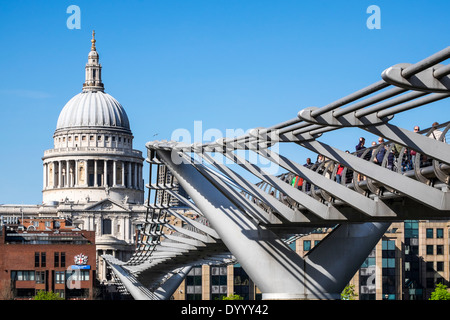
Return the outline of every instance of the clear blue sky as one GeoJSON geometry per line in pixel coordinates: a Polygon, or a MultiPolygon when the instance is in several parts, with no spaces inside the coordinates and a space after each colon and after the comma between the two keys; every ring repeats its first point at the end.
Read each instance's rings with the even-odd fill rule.
{"type": "MultiPolygon", "coordinates": [[[[44,150],[52,148],[52,139],[59,113],[70,98],[81,91],[92,29],[96,31],[97,47],[103,68],[103,80],[106,90],[124,106],[131,122],[135,148],[145,152],[145,142],[155,139],[170,139],[175,129],[183,128],[193,132],[194,121],[202,121],[203,131],[213,128],[225,133],[226,129],[248,129],[261,126],[269,126],[295,117],[298,111],[309,106],[323,106],[379,80],[381,72],[389,66],[403,62],[414,63],[448,46],[450,1],[383,1],[379,0],[333,1],[198,0],[62,1],[2,1],[0,5],[0,116],[1,120],[0,203],[37,204],[42,202],[42,158],[44,150]],[[377,5],[381,10],[381,29],[369,30],[365,22],[371,15],[365,12],[370,5],[377,5]],[[65,12],[72,3],[81,9],[81,29],[68,29],[66,23],[71,14],[65,12]]],[[[426,128],[434,121],[448,121],[448,102],[441,102],[396,116],[394,123],[409,129],[416,124],[426,128]]],[[[369,134],[344,130],[323,136],[323,140],[343,149],[353,149],[360,135],[365,135],[368,142],[373,140],[369,134]]],[[[297,148],[288,150],[302,163],[309,153],[297,148]]]]}

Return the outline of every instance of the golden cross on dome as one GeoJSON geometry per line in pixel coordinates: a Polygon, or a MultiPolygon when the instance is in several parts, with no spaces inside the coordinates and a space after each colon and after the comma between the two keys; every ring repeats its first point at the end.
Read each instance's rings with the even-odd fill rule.
{"type": "Polygon", "coordinates": [[[96,42],[95,37],[95,30],[93,30],[92,33],[92,41],[91,39],[92,45],[91,50],[94,51],[96,51],[95,42],[96,42]]]}

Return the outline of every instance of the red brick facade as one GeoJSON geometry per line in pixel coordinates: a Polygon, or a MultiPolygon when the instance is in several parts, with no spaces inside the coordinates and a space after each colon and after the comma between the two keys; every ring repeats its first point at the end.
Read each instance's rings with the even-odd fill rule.
{"type": "Polygon", "coordinates": [[[4,226],[0,240],[0,299],[10,299],[12,294],[15,299],[28,299],[35,295],[37,290],[42,290],[55,292],[67,299],[79,299],[92,298],[96,274],[96,259],[95,232],[89,231],[60,230],[56,231],[30,231],[26,232],[7,230],[4,226]],[[81,254],[88,259],[85,264],[77,265],[73,258],[81,254]]]}

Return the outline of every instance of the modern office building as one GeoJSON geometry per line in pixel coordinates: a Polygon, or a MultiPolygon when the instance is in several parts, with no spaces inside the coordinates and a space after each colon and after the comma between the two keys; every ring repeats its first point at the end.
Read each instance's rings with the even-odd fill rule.
{"type": "MultiPolygon", "coordinates": [[[[411,220],[409,221],[393,223],[363,263],[352,279],[349,284],[353,286],[358,300],[428,300],[437,283],[449,284],[450,278],[449,243],[450,221],[446,220],[411,220]]],[[[193,268],[173,296],[174,300],[212,300],[233,294],[238,294],[246,300],[257,300],[261,298],[261,293],[239,264],[226,266],[213,266],[205,265],[193,268]]],[[[290,247],[303,257],[333,230],[329,228],[319,228],[312,233],[303,236],[296,240],[290,247]]]]}
{"type": "MultiPolygon", "coordinates": [[[[437,283],[443,283],[447,285],[450,279],[449,248],[449,234],[450,220],[410,220],[409,221],[393,223],[390,228],[374,248],[350,282],[354,287],[358,300],[425,300],[429,298],[437,283]]],[[[305,255],[317,245],[330,231],[329,229],[320,229],[316,232],[298,239],[296,245],[296,252],[301,255],[305,255]]]]}
{"type": "Polygon", "coordinates": [[[173,300],[220,300],[223,296],[238,295],[245,300],[261,300],[261,293],[243,269],[238,263],[233,265],[219,266],[204,265],[193,267],[183,282],[173,295],[173,300]]]}

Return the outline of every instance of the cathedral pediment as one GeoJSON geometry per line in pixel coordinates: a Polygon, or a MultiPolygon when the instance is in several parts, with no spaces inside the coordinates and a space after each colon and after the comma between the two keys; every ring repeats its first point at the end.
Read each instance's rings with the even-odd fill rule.
{"type": "Polygon", "coordinates": [[[86,211],[125,211],[129,212],[130,210],[127,204],[124,204],[108,198],[109,199],[104,199],[92,204],[87,205],[84,209],[86,211]]]}

